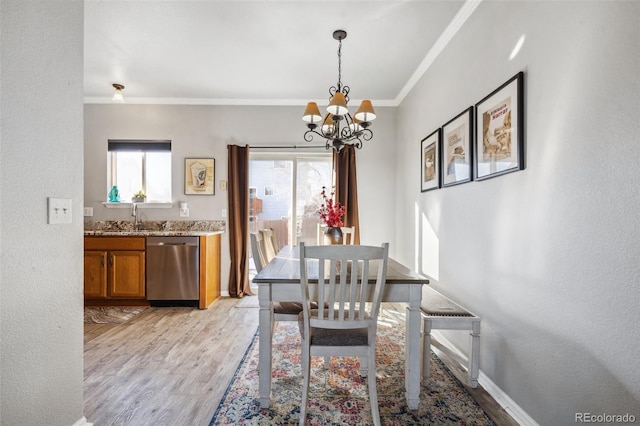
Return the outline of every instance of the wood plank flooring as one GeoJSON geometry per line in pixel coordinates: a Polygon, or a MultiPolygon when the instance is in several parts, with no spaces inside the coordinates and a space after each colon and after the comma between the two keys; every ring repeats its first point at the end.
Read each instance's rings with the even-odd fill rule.
{"type": "MultiPolygon", "coordinates": [[[[84,369],[84,413],[88,421],[96,426],[125,425],[143,426],[147,425],[198,426],[208,424],[258,327],[258,309],[250,307],[236,307],[238,299],[222,298],[206,310],[187,308],[149,308],[124,324],[85,324],[84,369]]],[[[517,425],[479,385],[477,389],[467,388],[498,425],[517,425]]],[[[445,349],[437,354],[466,384],[466,372],[445,349]]]]}

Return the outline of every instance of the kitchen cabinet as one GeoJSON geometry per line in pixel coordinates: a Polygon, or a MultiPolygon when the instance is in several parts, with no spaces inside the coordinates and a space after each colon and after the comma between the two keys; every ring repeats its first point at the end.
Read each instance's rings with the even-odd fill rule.
{"type": "Polygon", "coordinates": [[[145,237],[85,237],[84,268],[84,280],[85,304],[120,304],[125,301],[145,302],[145,237]]]}
{"type": "Polygon", "coordinates": [[[84,294],[85,298],[107,298],[107,251],[84,251],[84,294]]]}
{"type": "Polygon", "coordinates": [[[220,297],[221,293],[221,234],[217,233],[200,237],[200,288],[199,309],[207,309],[212,303],[220,297]]]}

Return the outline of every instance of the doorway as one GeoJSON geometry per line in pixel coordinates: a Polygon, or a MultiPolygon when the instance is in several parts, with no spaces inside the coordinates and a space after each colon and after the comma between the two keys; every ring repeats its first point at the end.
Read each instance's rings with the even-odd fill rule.
{"type": "MultiPolygon", "coordinates": [[[[302,241],[313,245],[317,244],[317,229],[320,219],[317,213],[322,201],[321,194],[323,186],[331,189],[332,181],[332,153],[250,153],[249,175],[249,232],[256,232],[261,229],[273,228],[279,247],[297,244],[302,241]]],[[[249,267],[254,269],[252,260],[249,267]]]]}

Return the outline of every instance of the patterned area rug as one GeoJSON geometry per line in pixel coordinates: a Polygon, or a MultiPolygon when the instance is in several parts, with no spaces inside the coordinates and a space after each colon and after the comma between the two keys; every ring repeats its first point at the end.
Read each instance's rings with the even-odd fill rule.
{"type": "Polygon", "coordinates": [[[84,312],[84,324],[120,324],[125,322],[147,309],[144,307],[85,307],[84,312]]]}
{"type": "MultiPolygon", "coordinates": [[[[404,394],[404,345],[405,334],[404,321],[398,312],[383,311],[383,318],[379,325],[379,332],[377,352],[377,389],[382,425],[496,425],[492,421],[435,354],[431,353],[431,375],[427,386],[422,386],[419,409],[411,412],[406,405],[404,394]]],[[[283,425],[298,424],[301,394],[300,339],[297,324],[290,322],[278,322],[273,340],[272,399],[270,409],[260,409],[258,399],[258,334],[248,349],[209,425],[236,424],[283,425]]],[[[307,425],[372,425],[366,378],[361,378],[358,372],[359,358],[331,358],[330,369],[324,370],[322,357],[313,357],[311,370],[312,374],[307,420],[307,425]]]]}

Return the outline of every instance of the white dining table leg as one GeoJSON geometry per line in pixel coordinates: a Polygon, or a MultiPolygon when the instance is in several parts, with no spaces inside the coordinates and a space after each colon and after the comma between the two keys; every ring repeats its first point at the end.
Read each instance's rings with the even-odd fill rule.
{"type": "Polygon", "coordinates": [[[417,410],[419,405],[420,383],[421,341],[420,337],[421,317],[420,307],[422,295],[421,286],[412,286],[409,304],[407,308],[406,325],[405,384],[407,405],[410,410],[417,410]]]}
{"type": "Polygon", "coordinates": [[[271,305],[270,288],[269,284],[264,284],[260,283],[258,295],[259,299],[259,393],[259,401],[261,409],[270,407],[271,387],[272,357],[272,347],[271,324],[272,319],[271,310],[271,305]]]}

